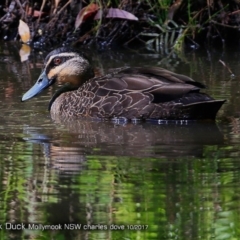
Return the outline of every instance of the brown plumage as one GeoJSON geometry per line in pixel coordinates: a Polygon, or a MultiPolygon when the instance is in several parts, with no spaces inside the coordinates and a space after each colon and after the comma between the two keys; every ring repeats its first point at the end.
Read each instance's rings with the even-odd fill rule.
{"type": "Polygon", "coordinates": [[[182,120],[215,119],[217,113],[225,100],[216,100],[204,93],[200,93],[200,89],[205,87],[203,84],[199,83],[184,75],[177,74],[162,68],[156,67],[139,67],[131,68],[127,67],[116,69],[104,76],[100,77],[94,77],[93,71],[87,59],[79,54],[76,50],[61,48],[51,52],[47,57],[45,61],[45,67],[36,84],[23,97],[23,101],[28,99],[34,96],[44,89],[52,84],[56,81],[60,83],[66,83],[60,90],[56,92],[51,101],[49,106],[52,116],[75,117],[88,117],[106,119],[118,118],[133,119],[151,119],[182,120]],[[39,88],[40,84],[44,85],[39,88]]]}

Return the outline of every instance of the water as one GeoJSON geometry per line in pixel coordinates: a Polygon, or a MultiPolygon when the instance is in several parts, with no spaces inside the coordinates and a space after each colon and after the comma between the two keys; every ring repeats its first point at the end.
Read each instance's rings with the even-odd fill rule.
{"type": "MultiPolygon", "coordinates": [[[[90,121],[86,120],[68,122],[64,123],[51,120],[47,106],[54,89],[51,88],[41,95],[27,102],[20,103],[21,96],[33,85],[41,71],[43,56],[36,53],[29,61],[21,63],[18,54],[20,45],[1,43],[0,64],[0,130],[0,225],[0,239],[160,239],[240,239],[239,205],[240,197],[239,185],[240,177],[239,166],[240,124],[239,115],[240,95],[239,76],[240,52],[212,53],[201,52],[188,54],[161,62],[162,66],[174,71],[188,75],[208,86],[206,92],[218,99],[228,99],[218,115],[216,123],[205,122],[201,123],[188,123],[184,122],[155,124],[151,123],[131,124],[122,124],[90,121]],[[236,77],[232,79],[228,70],[219,63],[220,58],[227,63],[236,77]]],[[[155,54],[120,52],[104,52],[93,56],[94,62],[100,70],[125,65],[160,65],[161,58],[155,54]]]]}

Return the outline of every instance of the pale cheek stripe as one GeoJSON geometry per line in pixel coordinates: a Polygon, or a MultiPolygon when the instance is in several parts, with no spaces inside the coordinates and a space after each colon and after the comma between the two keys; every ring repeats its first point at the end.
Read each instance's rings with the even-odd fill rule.
{"type": "Polygon", "coordinates": [[[61,72],[61,74],[66,76],[67,75],[75,75],[76,73],[76,67],[74,67],[75,62],[75,58],[73,58],[69,60],[62,64],[51,69],[49,73],[48,72],[48,77],[49,79],[54,76],[55,76],[61,72]]]}

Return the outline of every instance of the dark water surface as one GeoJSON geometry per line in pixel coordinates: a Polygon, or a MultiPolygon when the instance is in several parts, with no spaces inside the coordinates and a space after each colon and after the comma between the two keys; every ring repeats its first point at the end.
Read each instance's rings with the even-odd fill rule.
{"type": "MultiPolygon", "coordinates": [[[[159,125],[148,123],[121,125],[117,124],[82,120],[62,123],[52,121],[47,110],[48,102],[54,89],[46,90],[42,95],[24,103],[20,102],[21,97],[37,79],[42,67],[43,56],[37,53],[28,61],[21,63],[18,53],[19,46],[3,43],[0,46],[0,170],[0,222],[1,226],[0,239],[153,239],[240,239],[240,119],[240,52],[215,53],[203,52],[192,53],[162,61],[161,66],[180,73],[188,75],[208,86],[207,92],[218,99],[227,99],[227,102],[220,111],[216,122],[164,124],[159,125]],[[237,77],[231,80],[229,71],[218,62],[220,58],[226,62],[237,77]],[[61,230],[42,230],[41,227],[61,230]],[[21,228],[17,232],[14,228],[21,228]]],[[[162,58],[156,54],[143,54],[131,52],[104,52],[92,57],[99,70],[126,65],[138,66],[159,65],[162,58]]]]}

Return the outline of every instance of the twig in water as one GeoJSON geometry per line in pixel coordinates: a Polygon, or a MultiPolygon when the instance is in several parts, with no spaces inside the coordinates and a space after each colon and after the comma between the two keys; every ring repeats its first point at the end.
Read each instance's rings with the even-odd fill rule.
{"type": "Polygon", "coordinates": [[[220,58],[219,61],[223,66],[227,68],[227,69],[231,75],[231,77],[235,77],[235,73],[234,75],[233,73],[229,67],[224,63],[226,62],[223,62],[220,58]]]}

